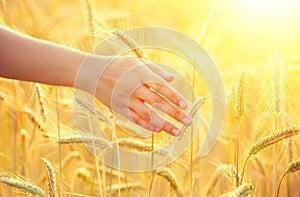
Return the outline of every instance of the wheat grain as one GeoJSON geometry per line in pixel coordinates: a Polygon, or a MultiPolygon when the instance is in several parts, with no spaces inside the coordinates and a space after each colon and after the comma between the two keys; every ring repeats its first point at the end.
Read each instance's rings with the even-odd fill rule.
{"type": "Polygon", "coordinates": [[[49,196],[52,197],[56,197],[56,191],[57,193],[56,184],[56,179],[55,175],[54,168],[50,162],[46,159],[45,158],[41,158],[42,162],[43,161],[46,171],[47,178],[48,182],[48,186],[49,196]]]}
{"type": "Polygon", "coordinates": [[[6,177],[0,177],[0,182],[1,182],[12,187],[14,187],[22,190],[29,193],[37,195],[41,197],[46,197],[46,194],[43,189],[39,188],[39,187],[32,184],[28,182],[26,182],[22,180],[6,177]]]}
{"type": "Polygon", "coordinates": [[[73,135],[65,136],[60,139],[60,143],[63,144],[70,144],[79,143],[83,143],[91,145],[95,145],[98,148],[100,148],[107,151],[107,150],[111,150],[113,147],[112,143],[109,141],[103,138],[99,138],[91,135],[85,134],[75,134],[73,135]]]}
{"type": "Polygon", "coordinates": [[[258,140],[255,144],[251,146],[249,153],[249,155],[253,155],[257,153],[267,147],[283,140],[294,136],[299,134],[300,132],[300,125],[295,125],[275,132],[258,140]]]}
{"type": "Polygon", "coordinates": [[[183,192],[181,188],[175,175],[170,169],[171,168],[164,167],[162,168],[160,168],[156,170],[156,175],[158,175],[164,177],[169,182],[171,186],[174,190],[177,195],[177,196],[181,197],[185,196],[183,194],[183,192]]]}

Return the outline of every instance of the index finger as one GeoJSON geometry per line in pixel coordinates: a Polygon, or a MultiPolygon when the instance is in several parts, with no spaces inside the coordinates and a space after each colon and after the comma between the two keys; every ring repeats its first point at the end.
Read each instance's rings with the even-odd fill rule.
{"type": "Polygon", "coordinates": [[[170,85],[158,77],[157,78],[155,82],[149,82],[145,84],[145,85],[149,87],[159,94],[163,96],[170,101],[180,108],[184,110],[187,106],[187,104],[183,96],[175,89],[170,85]]]}

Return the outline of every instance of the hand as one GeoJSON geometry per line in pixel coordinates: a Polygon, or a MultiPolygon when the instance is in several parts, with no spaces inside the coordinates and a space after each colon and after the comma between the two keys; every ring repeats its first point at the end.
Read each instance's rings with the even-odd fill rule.
{"type": "MultiPolygon", "coordinates": [[[[96,88],[95,95],[101,102],[115,111],[121,114],[130,120],[146,129],[157,132],[163,130],[172,135],[177,136],[180,134],[179,129],[173,124],[155,112],[149,105],[172,117],[187,126],[191,124],[191,119],[187,114],[182,111],[187,105],[182,95],[167,83],[173,80],[173,76],[164,71],[154,64],[141,59],[139,59],[132,57],[121,57],[117,58],[113,57],[106,57],[107,62],[111,62],[97,79],[98,80],[98,84],[96,88]]],[[[91,67],[90,72],[95,72],[91,67]]],[[[93,76],[92,73],[88,76],[93,76]]]]}

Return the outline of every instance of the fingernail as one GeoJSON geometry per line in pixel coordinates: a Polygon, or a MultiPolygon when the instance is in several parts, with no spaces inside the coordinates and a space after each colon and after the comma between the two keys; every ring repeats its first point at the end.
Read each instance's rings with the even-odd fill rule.
{"type": "Polygon", "coordinates": [[[183,124],[185,124],[187,126],[191,124],[192,120],[190,117],[184,117],[182,120],[183,124]]]}
{"type": "Polygon", "coordinates": [[[171,130],[173,135],[176,136],[178,136],[180,132],[180,130],[176,128],[174,128],[171,130]]]}
{"type": "Polygon", "coordinates": [[[154,129],[155,132],[159,132],[161,129],[160,128],[155,126],[154,129]]]}
{"type": "Polygon", "coordinates": [[[186,108],[187,105],[185,101],[181,100],[179,100],[179,107],[183,109],[186,108]]]}
{"type": "Polygon", "coordinates": [[[174,76],[173,75],[167,72],[165,72],[165,75],[170,78],[174,76]]]}

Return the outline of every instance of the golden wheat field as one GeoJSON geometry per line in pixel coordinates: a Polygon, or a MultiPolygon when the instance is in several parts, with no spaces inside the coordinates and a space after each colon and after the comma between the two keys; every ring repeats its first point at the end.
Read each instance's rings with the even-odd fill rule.
{"type": "MultiPolygon", "coordinates": [[[[172,141],[173,137],[162,132],[154,136],[146,138],[133,137],[124,132],[124,128],[131,128],[138,134],[138,128],[127,122],[122,128],[108,108],[96,101],[97,109],[93,111],[84,101],[73,99],[73,89],[0,78],[0,196],[67,196],[74,197],[93,196],[97,197],[116,196],[248,196],[300,196],[300,150],[300,101],[300,1],[294,0],[191,0],[184,1],[172,0],[38,0],[0,0],[0,24],[37,38],[47,40],[88,52],[92,51],[97,44],[108,37],[111,32],[120,32],[137,27],[156,26],[171,28],[185,34],[199,43],[208,53],[215,63],[223,82],[226,98],[226,112],[220,137],[211,151],[205,157],[199,157],[200,146],[206,135],[207,129],[211,121],[212,105],[207,84],[201,75],[195,74],[193,65],[174,54],[149,49],[144,51],[151,61],[168,65],[179,72],[191,87],[195,96],[188,98],[190,108],[199,98],[207,97],[195,108],[200,114],[192,126],[197,132],[190,145],[180,157],[167,165],[147,172],[129,172],[112,168],[96,158],[87,150],[85,145],[90,143],[92,148],[103,151],[117,142],[120,147],[133,152],[149,152],[153,150],[154,145],[161,146],[172,141]],[[106,117],[97,121],[101,129],[107,133],[109,139],[105,140],[96,135],[80,135],[74,123],[74,110],[80,111],[81,115],[93,118],[106,117]]],[[[168,152],[159,152],[164,157],[169,157],[168,152]]],[[[172,84],[180,89],[179,84],[172,84]]]]}

